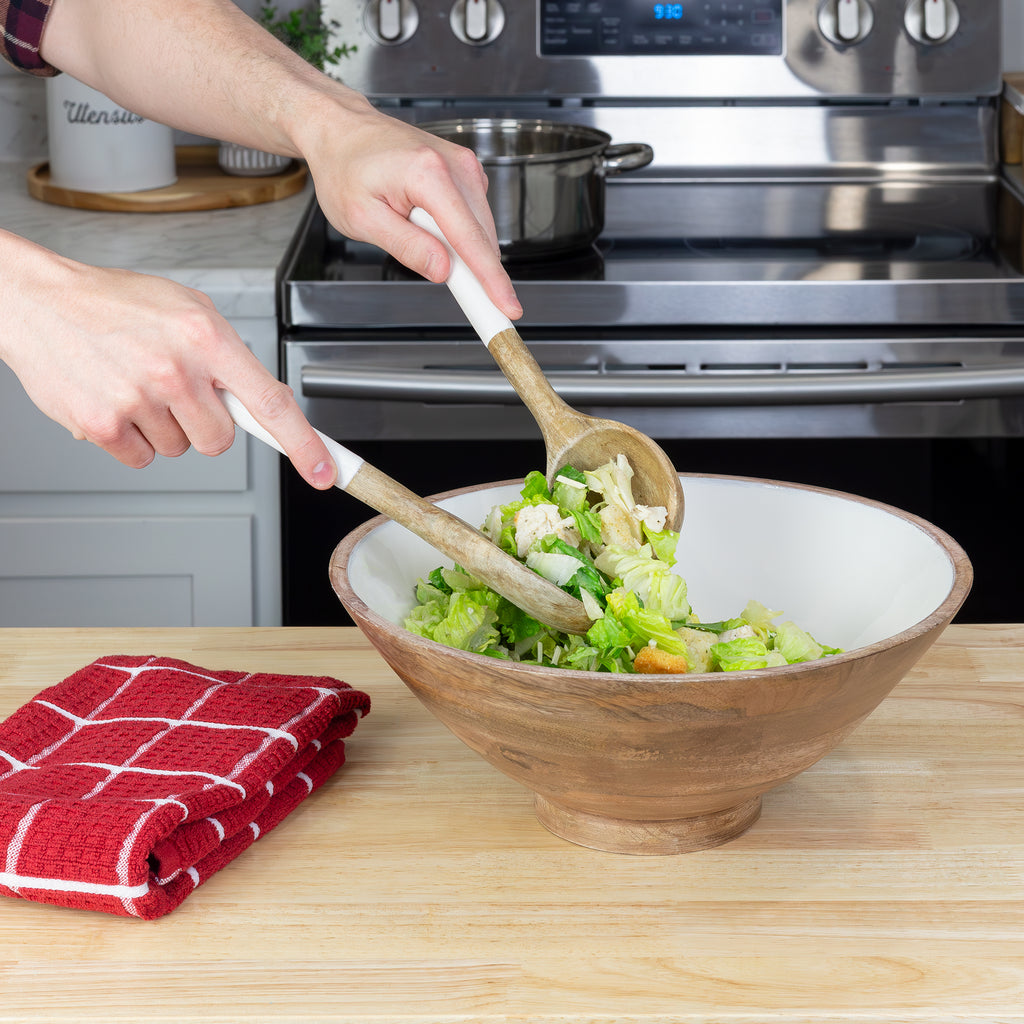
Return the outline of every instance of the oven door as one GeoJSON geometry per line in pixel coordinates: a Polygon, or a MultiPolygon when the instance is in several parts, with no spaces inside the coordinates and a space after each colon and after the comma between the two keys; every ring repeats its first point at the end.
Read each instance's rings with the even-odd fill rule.
{"type": "MultiPolygon", "coordinates": [[[[558,393],[571,405],[590,414],[618,419],[654,436],[666,438],[933,437],[1020,436],[1024,428],[1024,338],[1010,331],[957,337],[820,337],[746,335],[687,337],[676,331],[660,337],[653,332],[606,333],[600,338],[566,330],[558,337],[524,331],[524,338],[558,393]]],[[[529,439],[537,436],[537,427],[483,346],[475,338],[404,338],[391,335],[371,340],[291,341],[285,345],[286,373],[311,418],[325,432],[352,440],[459,439],[529,439]]]]}
{"type": "MultiPolygon", "coordinates": [[[[658,439],[681,471],[724,473],[812,483],[868,496],[920,514],[953,534],[965,547],[975,565],[976,585],[960,615],[960,621],[1019,621],[1024,615],[1024,594],[1010,565],[1024,566],[1024,542],[1015,522],[1024,494],[1024,341],[1010,333],[949,337],[878,338],[730,336],[573,337],[568,331],[559,336],[525,334],[531,349],[563,397],[582,411],[627,422],[658,439]]],[[[285,373],[312,422],[412,489],[426,495],[469,484],[520,476],[546,463],[539,430],[478,340],[467,335],[400,337],[389,331],[371,336],[287,339],[284,348],[285,373]]],[[[284,621],[291,626],[348,622],[329,585],[327,571],[331,551],[344,534],[374,514],[343,492],[316,493],[287,471],[283,475],[284,621]]]]}

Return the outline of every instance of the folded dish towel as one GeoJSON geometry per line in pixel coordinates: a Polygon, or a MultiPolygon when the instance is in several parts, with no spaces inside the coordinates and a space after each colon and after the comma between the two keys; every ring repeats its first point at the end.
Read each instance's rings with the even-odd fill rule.
{"type": "Polygon", "coordinates": [[[344,741],[370,706],[369,696],[331,678],[206,670],[175,659],[118,655],[100,659],[39,694],[0,725],[0,892],[36,901],[154,920],[177,907],[190,892],[276,825],[344,762],[344,741]]]}

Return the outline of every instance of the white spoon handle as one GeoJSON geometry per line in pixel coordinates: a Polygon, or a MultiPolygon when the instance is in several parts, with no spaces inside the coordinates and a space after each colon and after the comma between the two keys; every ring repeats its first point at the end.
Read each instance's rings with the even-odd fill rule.
{"type": "Polygon", "coordinates": [[[512,327],[511,321],[495,307],[483,287],[451,245],[431,215],[421,208],[414,208],[408,217],[411,222],[429,232],[446,246],[451,262],[451,271],[446,283],[457,302],[481,340],[488,346],[496,335],[512,327]]]}

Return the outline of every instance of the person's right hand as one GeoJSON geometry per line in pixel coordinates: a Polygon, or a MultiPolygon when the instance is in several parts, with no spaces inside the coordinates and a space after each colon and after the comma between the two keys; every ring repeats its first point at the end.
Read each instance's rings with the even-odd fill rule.
{"type": "Polygon", "coordinates": [[[487,199],[487,177],[475,153],[374,109],[362,96],[324,79],[322,92],[311,105],[314,113],[296,129],[302,156],[307,160],[316,188],[318,201],[327,219],[347,237],[374,243],[414,271],[437,284],[446,281],[451,267],[447,250],[437,238],[407,219],[414,206],[427,211],[502,312],[514,320],[522,316],[522,308],[500,258],[493,217],[487,199]]]}
{"type": "Polygon", "coordinates": [[[277,440],[302,476],[316,488],[332,487],[337,473],[325,445],[301,413],[289,387],[276,379],[250,351],[206,295],[169,280],[122,270],[97,268],[78,264],[0,231],[0,254],[17,247],[13,261],[6,259],[0,293],[6,324],[0,343],[0,356],[15,372],[32,401],[51,418],[68,429],[74,437],[94,443],[128,466],[142,468],[157,455],[180,456],[191,446],[205,455],[217,455],[232,445],[235,427],[216,390],[230,390],[277,440]]]}

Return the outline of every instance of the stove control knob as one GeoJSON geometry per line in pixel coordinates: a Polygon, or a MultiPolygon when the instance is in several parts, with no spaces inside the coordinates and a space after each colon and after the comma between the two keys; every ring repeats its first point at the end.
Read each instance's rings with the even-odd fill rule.
{"type": "Polygon", "coordinates": [[[452,32],[460,41],[469,45],[480,46],[488,44],[498,37],[504,28],[505,20],[504,10],[498,0],[456,0],[450,12],[449,21],[452,32]]]}
{"type": "Polygon", "coordinates": [[[910,0],[905,9],[904,24],[907,32],[914,40],[924,45],[938,45],[946,42],[954,36],[959,27],[959,10],[954,0],[910,0]]]}
{"type": "Polygon", "coordinates": [[[818,22],[821,33],[832,43],[840,46],[856,44],[866,38],[873,28],[873,10],[867,0],[824,0],[818,10],[818,22]]]}
{"type": "Polygon", "coordinates": [[[370,0],[364,11],[364,24],[369,35],[379,43],[386,45],[395,45],[405,42],[414,34],[418,26],[418,12],[412,0],[370,0]]]}

